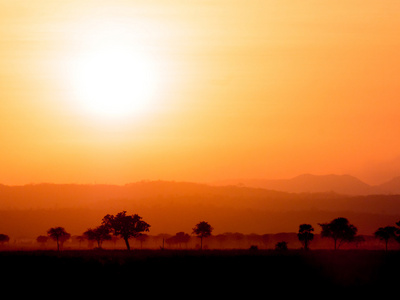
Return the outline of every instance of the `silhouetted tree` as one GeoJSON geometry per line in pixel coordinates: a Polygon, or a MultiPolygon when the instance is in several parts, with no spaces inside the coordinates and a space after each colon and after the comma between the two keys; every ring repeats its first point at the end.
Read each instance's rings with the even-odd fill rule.
{"type": "Polygon", "coordinates": [[[202,249],[202,239],[210,236],[213,229],[210,224],[207,223],[209,222],[201,221],[193,228],[193,232],[191,232],[195,234],[200,238],[201,242],[201,246],[200,249],[202,249]]]}
{"type": "Polygon", "coordinates": [[[349,223],[348,219],[340,217],[342,218],[337,218],[333,220],[329,223],[318,223],[322,227],[321,236],[324,237],[328,237],[334,239],[334,247],[335,251],[344,242],[349,242],[353,241],[355,236],[357,232],[357,228],[353,225],[349,223]],[[339,245],[336,244],[339,240],[339,245]]]}
{"type": "Polygon", "coordinates": [[[375,237],[385,242],[385,251],[389,250],[388,249],[388,243],[390,239],[394,239],[395,240],[397,239],[397,235],[396,234],[398,230],[399,229],[393,226],[387,226],[385,227],[381,227],[374,233],[375,237]]]}
{"type": "Polygon", "coordinates": [[[61,250],[60,249],[60,243],[62,247],[64,242],[70,238],[72,236],[68,233],[67,233],[63,227],[56,227],[48,230],[47,235],[48,233],[48,236],[57,242],[57,251],[61,250]]]}
{"type": "Polygon", "coordinates": [[[132,215],[126,215],[126,211],[122,211],[115,216],[107,214],[102,220],[102,224],[104,225],[112,231],[115,236],[120,236],[124,239],[127,249],[130,251],[129,238],[134,237],[138,237],[142,232],[149,231],[150,225],[142,220],[142,217],[136,214],[132,215]]]}
{"type": "Polygon", "coordinates": [[[144,242],[148,239],[148,235],[146,234],[141,234],[137,237],[137,241],[138,239],[140,243],[140,247],[142,250],[143,242],[144,242]]]}
{"type": "Polygon", "coordinates": [[[98,248],[101,248],[103,241],[107,240],[111,240],[111,237],[110,230],[107,226],[103,225],[101,225],[93,229],[90,228],[82,234],[90,241],[96,241],[98,245],[98,248]]]}
{"type": "Polygon", "coordinates": [[[80,236],[75,236],[75,238],[79,245],[79,249],[81,246],[82,242],[83,242],[88,239],[83,235],[78,235],[80,236]]]}
{"type": "Polygon", "coordinates": [[[299,227],[299,231],[297,235],[299,240],[303,245],[305,250],[308,250],[309,248],[309,242],[314,239],[314,234],[312,233],[314,230],[314,228],[309,224],[301,224],[299,227]]]}
{"type": "Polygon", "coordinates": [[[190,235],[186,233],[182,232],[177,232],[176,235],[169,238],[165,241],[169,244],[178,244],[180,249],[182,243],[187,244],[190,239],[190,235]]]}
{"type": "Polygon", "coordinates": [[[0,234],[0,245],[2,245],[7,242],[9,242],[9,236],[5,234],[0,234]]]}
{"type": "MultiPolygon", "coordinates": [[[[397,228],[396,235],[396,241],[400,243],[400,228],[397,228]]],[[[400,227],[400,221],[395,223],[397,224],[396,225],[399,227],[400,227]]]]}
{"type": "Polygon", "coordinates": [[[355,243],[356,247],[357,248],[359,247],[357,246],[361,243],[365,242],[365,240],[364,236],[360,235],[358,235],[354,237],[353,242],[355,243]]]}
{"type": "Polygon", "coordinates": [[[37,237],[36,240],[42,247],[47,243],[48,239],[48,237],[46,236],[41,235],[37,237]]]}
{"type": "Polygon", "coordinates": [[[280,241],[282,242],[277,242],[275,246],[275,250],[282,251],[286,250],[288,249],[287,244],[289,244],[285,241],[280,241]]]}
{"type": "Polygon", "coordinates": [[[171,237],[171,235],[170,234],[162,233],[160,234],[159,235],[158,233],[157,238],[162,240],[162,246],[159,247],[161,248],[159,249],[164,250],[165,242],[165,240],[171,237]]]}

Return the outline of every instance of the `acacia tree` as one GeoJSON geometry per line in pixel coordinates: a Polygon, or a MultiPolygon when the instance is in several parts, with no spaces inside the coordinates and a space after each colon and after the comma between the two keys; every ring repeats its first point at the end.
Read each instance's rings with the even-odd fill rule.
{"type": "Polygon", "coordinates": [[[61,250],[60,249],[60,245],[62,246],[64,242],[70,238],[72,236],[68,233],[67,233],[63,227],[53,227],[55,228],[50,228],[47,232],[48,236],[57,242],[57,251],[61,250]]]}
{"type": "Polygon", "coordinates": [[[303,245],[305,250],[306,250],[310,249],[308,247],[310,241],[313,240],[314,236],[315,235],[311,232],[315,231],[311,224],[301,224],[299,227],[299,231],[297,235],[299,240],[303,245]]]}
{"type": "Polygon", "coordinates": [[[200,238],[201,242],[201,246],[200,249],[202,249],[202,239],[210,236],[213,229],[210,224],[207,223],[209,222],[201,221],[193,228],[193,232],[191,232],[195,234],[200,238]]]}
{"type": "Polygon", "coordinates": [[[90,228],[82,234],[90,241],[96,241],[98,245],[98,248],[101,248],[102,244],[103,241],[107,240],[111,240],[110,230],[107,226],[103,225],[101,225],[93,229],[90,228]]]}
{"type": "Polygon", "coordinates": [[[107,214],[102,220],[102,224],[112,231],[114,235],[122,237],[125,242],[127,249],[130,251],[129,238],[133,237],[137,237],[143,233],[141,232],[148,232],[150,225],[141,219],[143,218],[136,214],[132,215],[126,215],[126,211],[122,211],[116,215],[111,215],[107,214]]]}
{"type": "Polygon", "coordinates": [[[340,217],[333,220],[329,223],[318,223],[322,227],[321,236],[324,237],[328,237],[334,239],[334,247],[335,251],[344,242],[349,242],[353,241],[357,232],[357,228],[353,225],[349,223],[349,221],[345,218],[340,217]],[[337,246],[337,241],[339,243],[337,246]]]}
{"type": "Polygon", "coordinates": [[[385,242],[385,251],[389,250],[388,249],[388,243],[390,239],[394,239],[397,240],[398,238],[397,236],[398,228],[397,228],[393,226],[385,226],[387,227],[382,227],[378,228],[376,232],[374,233],[375,237],[385,242]]]}

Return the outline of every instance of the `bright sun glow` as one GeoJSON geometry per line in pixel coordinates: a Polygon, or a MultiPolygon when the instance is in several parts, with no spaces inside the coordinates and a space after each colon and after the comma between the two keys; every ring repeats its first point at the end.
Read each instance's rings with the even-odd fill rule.
{"type": "Polygon", "coordinates": [[[98,118],[106,119],[122,119],[128,117],[141,115],[150,109],[154,105],[153,100],[157,86],[158,80],[155,65],[150,56],[142,51],[138,51],[130,41],[114,35],[107,35],[106,37],[102,36],[87,46],[73,62],[73,80],[74,98],[78,103],[81,110],[98,118]]]}
{"type": "Polygon", "coordinates": [[[77,84],[77,93],[83,107],[87,112],[95,114],[101,117],[121,117],[129,115],[133,113],[140,113],[149,108],[151,97],[155,88],[155,79],[152,68],[152,64],[144,57],[127,52],[122,49],[111,47],[100,49],[84,59],[80,64],[79,71],[76,76],[77,84]]]}

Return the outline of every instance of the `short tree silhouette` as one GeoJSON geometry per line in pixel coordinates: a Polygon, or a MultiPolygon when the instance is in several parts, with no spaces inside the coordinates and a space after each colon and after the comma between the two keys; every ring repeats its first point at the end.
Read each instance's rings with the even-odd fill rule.
{"type": "Polygon", "coordinates": [[[4,234],[0,234],[0,245],[2,245],[7,242],[9,242],[9,238],[10,239],[8,235],[4,234]]]}
{"type": "Polygon", "coordinates": [[[169,238],[166,241],[167,244],[178,244],[180,249],[182,243],[187,244],[190,239],[190,235],[186,233],[182,232],[177,232],[176,235],[169,238]]]}
{"type": "Polygon", "coordinates": [[[103,241],[107,240],[111,240],[111,237],[110,230],[107,226],[103,225],[101,225],[93,229],[90,228],[82,234],[90,241],[96,241],[98,245],[98,248],[101,248],[102,246],[103,241]]]}
{"type": "Polygon", "coordinates": [[[142,250],[143,242],[144,242],[150,237],[146,234],[140,234],[137,238],[137,239],[140,243],[140,247],[142,250]]]}
{"type": "Polygon", "coordinates": [[[400,221],[395,223],[395,224],[399,227],[395,228],[397,229],[395,235],[396,233],[396,241],[400,243],[400,228],[397,228],[400,227],[400,221]]]}
{"type": "Polygon", "coordinates": [[[36,240],[42,247],[46,244],[48,240],[48,236],[45,236],[41,235],[37,237],[36,240]]]}
{"type": "Polygon", "coordinates": [[[286,241],[280,241],[282,242],[277,242],[275,246],[275,250],[280,251],[284,251],[288,249],[287,243],[288,244],[286,241]]]}
{"type": "Polygon", "coordinates": [[[201,221],[193,228],[193,232],[191,232],[195,234],[200,238],[201,244],[200,248],[202,251],[202,244],[203,238],[209,237],[210,236],[213,229],[210,224],[207,223],[209,222],[201,221]]]}
{"type": "Polygon", "coordinates": [[[303,245],[305,250],[308,250],[309,248],[309,242],[314,239],[314,234],[312,233],[314,230],[314,228],[309,224],[301,224],[299,227],[299,231],[297,235],[299,240],[303,245]]]}
{"type": "Polygon", "coordinates": [[[387,227],[382,227],[378,228],[374,235],[377,238],[384,241],[385,243],[385,251],[389,250],[388,249],[388,243],[390,239],[392,239],[396,240],[397,238],[396,232],[397,234],[398,230],[399,229],[393,226],[385,226],[387,227]]]}
{"type": "Polygon", "coordinates": [[[126,244],[127,250],[130,250],[129,238],[133,237],[137,237],[143,232],[148,232],[150,225],[142,220],[142,217],[136,214],[132,215],[126,215],[126,211],[122,211],[115,216],[107,214],[102,220],[102,224],[111,230],[115,236],[119,236],[123,238],[126,244]]]}
{"type": "Polygon", "coordinates": [[[353,225],[349,223],[349,221],[345,218],[340,217],[333,220],[329,223],[318,223],[322,227],[321,236],[324,237],[328,237],[334,239],[334,247],[335,251],[344,242],[349,242],[353,241],[355,236],[357,232],[357,228],[353,225]],[[337,246],[337,241],[339,243],[337,246]]]}
{"type": "Polygon", "coordinates": [[[70,238],[72,236],[68,233],[67,233],[63,227],[53,227],[55,228],[50,228],[47,233],[50,238],[57,242],[57,251],[61,250],[60,249],[60,245],[62,246],[64,242],[70,238]]]}

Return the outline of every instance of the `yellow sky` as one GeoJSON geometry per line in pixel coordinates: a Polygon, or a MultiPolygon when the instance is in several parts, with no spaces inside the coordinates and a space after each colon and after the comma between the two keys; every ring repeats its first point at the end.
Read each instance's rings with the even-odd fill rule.
{"type": "Polygon", "coordinates": [[[349,173],[377,183],[399,174],[395,170],[374,174],[369,166],[391,161],[400,156],[400,1],[377,1],[239,1],[235,0],[209,1],[158,0],[150,1],[76,1],[34,1],[0,0],[0,183],[21,184],[34,182],[125,183],[143,179],[206,181],[234,178],[284,178],[303,174],[349,173]],[[123,114],[112,118],[96,111],[97,103],[87,105],[90,97],[95,100],[113,97],[139,98],[144,110],[123,108],[123,114]],[[142,62],[135,73],[113,69],[132,60],[142,62]],[[104,80],[116,82],[105,92],[102,70],[111,69],[115,73],[104,80]],[[137,93],[130,95],[124,84],[126,78],[134,78],[128,82],[137,93]]]}

